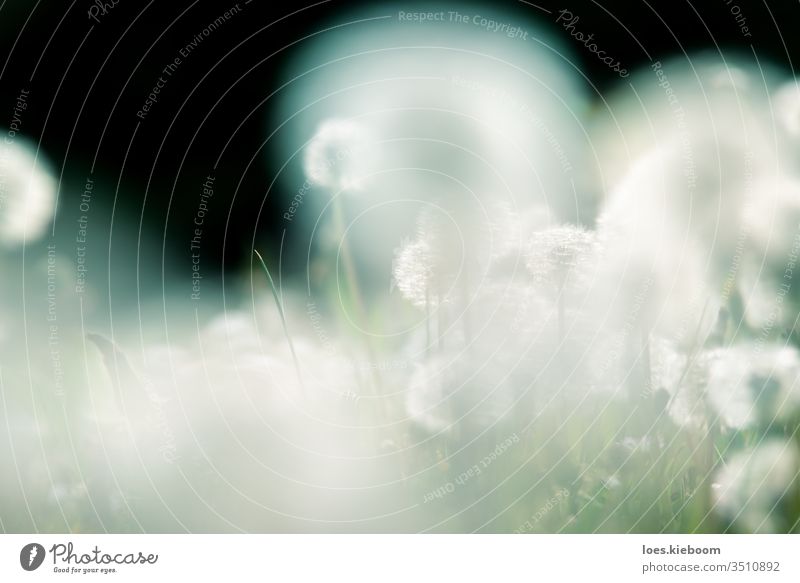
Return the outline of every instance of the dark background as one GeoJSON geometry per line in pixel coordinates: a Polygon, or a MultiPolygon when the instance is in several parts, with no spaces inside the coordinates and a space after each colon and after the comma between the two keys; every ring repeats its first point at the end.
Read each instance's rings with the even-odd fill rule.
{"type": "MultiPolygon", "coordinates": [[[[274,227],[292,195],[277,188],[266,197],[268,187],[281,160],[264,141],[270,130],[269,99],[293,50],[281,48],[329,23],[355,3],[331,1],[304,10],[305,2],[285,4],[254,0],[239,14],[202,42],[169,80],[156,105],[142,122],[135,116],[165,65],[202,29],[234,4],[217,0],[136,2],[121,0],[94,24],[87,15],[91,0],[73,2],[14,0],[3,2],[0,12],[0,127],[8,127],[19,90],[30,90],[29,107],[23,118],[22,133],[41,146],[62,180],[61,221],[75,220],[69,210],[96,161],[93,174],[97,185],[93,213],[102,215],[104,223],[95,218],[92,229],[108,228],[113,221],[127,221],[135,232],[141,219],[142,236],[159,242],[152,250],[179,257],[188,253],[187,243],[204,176],[211,172],[217,157],[215,211],[208,214],[204,239],[204,261],[238,269],[247,258],[253,239],[274,254],[280,235],[274,227]]],[[[582,29],[593,31],[609,54],[621,57],[631,69],[648,61],[638,42],[657,59],[703,48],[756,52],[759,58],[789,66],[800,57],[800,3],[794,0],[685,2],[681,0],[606,2],[571,0],[567,3],[542,0],[537,4],[555,11],[566,7],[581,17],[582,29]],[[744,39],[729,7],[739,5],[753,37],[744,39]]],[[[620,82],[616,74],[584,50],[573,51],[600,92],[620,82]]],[[[542,15],[522,2],[494,2],[495,7],[542,15]]],[[[404,7],[437,10],[436,2],[404,2],[404,7]]],[[[542,19],[557,34],[564,34],[560,26],[542,19]]]]}

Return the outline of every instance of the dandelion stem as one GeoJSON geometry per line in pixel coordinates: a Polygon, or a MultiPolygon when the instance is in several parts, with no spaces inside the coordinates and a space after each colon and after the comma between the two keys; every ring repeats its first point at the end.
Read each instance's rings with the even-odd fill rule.
{"type": "Polygon", "coordinates": [[[301,389],[305,392],[305,388],[302,377],[300,365],[296,353],[288,328],[284,309],[277,290],[270,272],[263,258],[259,252],[254,249],[254,253],[258,259],[267,278],[273,297],[281,319],[283,330],[287,340],[291,353],[296,372],[301,389]]]}
{"type": "MultiPolygon", "coordinates": [[[[355,265],[345,231],[343,211],[341,207],[341,201],[338,197],[333,204],[333,210],[336,232],[341,238],[341,251],[348,291],[357,312],[360,327],[368,327],[368,314],[361,293],[355,265]]],[[[376,352],[368,335],[365,339],[365,346],[369,360],[373,364],[377,362],[376,352]]],[[[370,366],[375,386],[373,392],[379,395],[382,385],[382,379],[376,367],[370,366]]]]}
{"type": "Polygon", "coordinates": [[[336,232],[341,238],[341,253],[348,289],[359,315],[361,325],[366,325],[367,321],[367,314],[361,294],[355,266],[348,241],[346,238],[343,214],[341,207],[341,201],[338,199],[334,201],[333,208],[334,217],[336,232]]]}

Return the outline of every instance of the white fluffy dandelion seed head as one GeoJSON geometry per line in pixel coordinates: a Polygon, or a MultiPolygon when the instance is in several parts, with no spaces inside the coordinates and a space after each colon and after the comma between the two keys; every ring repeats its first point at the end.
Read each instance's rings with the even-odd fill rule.
{"type": "Polygon", "coordinates": [[[470,295],[482,293],[489,282],[486,276],[490,269],[494,269],[494,275],[508,271],[505,275],[517,271],[524,272],[523,229],[533,220],[526,214],[521,217],[516,214],[509,203],[491,201],[486,204],[455,209],[450,213],[443,207],[427,208],[418,215],[415,240],[406,240],[395,252],[393,274],[395,283],[406,298],[418,307],[437,305],[450,300],[466,290],[470,295]]]}
{"type": "Polygon", "coordinates": [[[746,427],[759,419],[768,422],[785,418],[795,412],[800,402],[800,391],[797,386],[800,375],[800,353],[793,347],[781,345],[749,344],[717,351],[717,356],[709,369],[708,395],[710,403],[729,426],[737,428],[746,427]]]}
{"type": "Polygon", "coordinates": [[[778,254],[774,259],[766,257],[758,252],[754,253],[746,252],[742,260],[736,283],[736,290],[743,302],[745,321],[752,330],[764,330],[776,332],[785,329],[791,330],[796,327],[797,303],[797,296],[794,282],[797,278],[796,271],[787,271],[787,267],[792,255],[796,255],[800,249],[800,237],[785,251],[786,260],[782,263],[778,254]],[[788,290],[781,286],[788,285],[792,286],[788,290]]]}
{"type": "Polygon", "coordinates": [[[416,237],[412,241],[404,243],[395,253],[393,272],[395,282],[405,297],[418,306],[424,306],[427,300],[429,307],[452,302],[462,290],[459,285],[464,274],[465,264],[470,256],[470,249],[476,246],[476,240],[468,241],[471,233],[457,211],[449,212],[442,207],[424,209],[417,217],[416,237]]]}
{"type": "Polygon", "coordinates": [[[567,279],[574,275],[580,275],[581,270],[590,262],[595,246],[595,238],[594,234],[580,227],[565,225],[545,230],[534,234],[530,240],[526,262],[526,266],[533,275],[536,282],[543,284],[553,284],[559,289],[566,283],[567,279]]]}
{"type": "Polygon", "coordinates": [[[740,429],[749,426],[755,419],[754,405],[749,388],[749,380],[754,371],[752,362],[745,350],[738,348],[728,348],[715,351],[716,356],[710,364],[709,369],[707,392],[709,403],[722,422],[729,427],[740,429]]]}
{"type": "Polygon", "coordinates": [[[322,123],[316,133],[306,147],[304,157],[304,169],[308,180],[314,184],[331,189],[336,193],[342,191],[357,191],[363,189],[367,176],[373,168],[374,154],[369,133],[364,126],[354,121],[342,119],[331,119],[322,123]]]}
{"type": "Polygon", "coordinates": [[[800,138],[800,86],[795,82],[791,82],[784,85],[777,90],[773,99],[773,105],[776,119],[783,129],[791,136],[795,138],[800,138]]]}
{"type": "Polygon", "coordinates": [[[749,236],[747,251],[756,260],[766,259],[766,273],[776,273],[783,277],[789,251],[796,251],[800,216],[800,180],[784,176],[779,178],[762,179],[755,182],[749,204],[742,209],[745,232],[749,236]]]}
{"type": "Polygon", "coordinates": [[[667,139],[635,160],[621,180],[613,186],[612,193],[604,206],[601,221],[613,254],[635,266],[653,271],[660,278],[687,281],[695,277],[689,270],[699,270],[699,276],[719,278],[727,274],[743,230],[743,217],[748,214],[755,179],[766,164],[761,143],[753,143],[752,151],[744,146],[741,139],[718,139],[703,134],[692,141],[690,151],[680,139],[667,139]]]}
{"type": "Polygon", "coordinates": [[[791,496],[793,487],[796,488],[798,465],[800,458],[795,443],[772,438],[755,449],[738,453],[719,471],[716,481],[718,485],[713,491],[716,510],[728,520],[737,525],[744,531],[757,533],[784,532],[792,525],[782,523],[783,513],[776,511],[777,507],[791,496]]]}
{"type": "Polygon", "coordinates": [[[54,214],[57,188],[56,180],[45,167],[41,154],[37,155],[32,147],[15,142],[1,142],[0,147],[0,244],[10,246],[37,239],[44,233],[48,222],[54,214]]]}
{"type": "Polygon", "coordinates": [[[705,398],[709,367],[716,355],[713,351],[707,351],[691,356],[679,349],[672,341],[656,336],[651,342],[651,380],[654,390],[665,390],[670,396],[668,411],[670,418],[680,427],[704,427],[708,421],[707,415],[708,409],[705,398]]]}
{"type": "Polygon", "coordinates": [[[651,359],[653,387],[665,390],[672,395],[669,412],[673,420],[681,426],[700,426],[706,421],[719,421],[722,425],[736,429],[748,428],[760,419],[768,421],[785,418],[797,410],[800,400],[800,391],[797,386],[800,375],[800,354],[795,348],[786,346],[746,344],[703,351],[692,357],[678,350],[673,343],[656,337],[651,343],[651,359]]]}
{"type": "MultiPolygon", "coordinates": [[[[708,243],[706,233],[717,229],[713,225],[695,229],[690,223],[702,222],[709,217],[694,217],[687,223],[683,204],[671,199],[684,197],[681,193],[662,186],[648,186],[647,180],[662,185],[663,179],[653,177],[664,171],[658,169],[662,154],[657,152],[645,157],[647,163],[632,171],[623,185],[619,187],[598,220],[597,230],[600,249],[599,290],[603,297],[601,302],[610,306],[624,321],[635,304],[640,322],[647,328],[676,342],[688,350],[698,338],[704,338],[715,323],[720,301],[716,278],[730,269],[730,252],[719,250],[719,269],[710,269],[709,260],[718,250],[708,243]]],[[[732,225],[739,219],[730,219],[732,225]]]]}
{"type": "Polygon", "coordinates": [[[433,306],[438,300],[431,288],[434,274],[433,258],[430,247],[426,241],[414,240],[405,242],[396,250],[393,265],[393,276],[397,287],[405,298],[417,307],[433,306]]]}

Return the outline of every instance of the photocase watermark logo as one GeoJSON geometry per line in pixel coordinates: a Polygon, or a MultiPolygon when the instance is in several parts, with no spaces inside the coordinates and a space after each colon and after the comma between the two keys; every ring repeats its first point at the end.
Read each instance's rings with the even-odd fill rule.
{"type": "Polygon", "coordinates": [[[31,543],[24,546],[20,552],[20,566],[27,571],[33,571],[41,567],[46,558],[50,558],[52,571],[57,574],[110,574],[119,572],[120,567],[155,565],[159,558],[159,554],[139,552],[105,552],[96,545],[92,548],[87,550],[80,550],[75,548],[72,542],[54,544],[46,551],[44,547],[37,543],[31,543]]]}
{"type": "Polygon", "coordinates": [[[98,25],[100,22],[100,18],[105,16],[118,4],[120,0],[111,0],[107,1],[99,0],[95,0],[93,4],[89,9],[87,13],[89,19],[94,20],[98,25]]]}
{"type": "Polygon", "coordinates": [[[33,571],[40,567],[44,560],[46,555],[46,552],[43,546],[37,543],[30,543],[23,547],[20,553],[20,563],[22,568],[27,571],[33,571]]]}

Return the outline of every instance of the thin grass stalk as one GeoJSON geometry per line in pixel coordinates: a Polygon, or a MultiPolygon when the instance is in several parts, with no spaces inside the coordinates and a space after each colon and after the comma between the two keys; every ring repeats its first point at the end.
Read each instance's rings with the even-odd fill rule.
{"type": "Polygon", "coordinates": [[[302,391],[306,391],[302,376],[300,365],[288,328],[285,312],[276,287],[270,272],[263,258],[259,252],[254,249],[254,253],[260,263],[265,274],[281,319],[283,330],[289,346],[291,353],[297,377],[302,391]]]}

